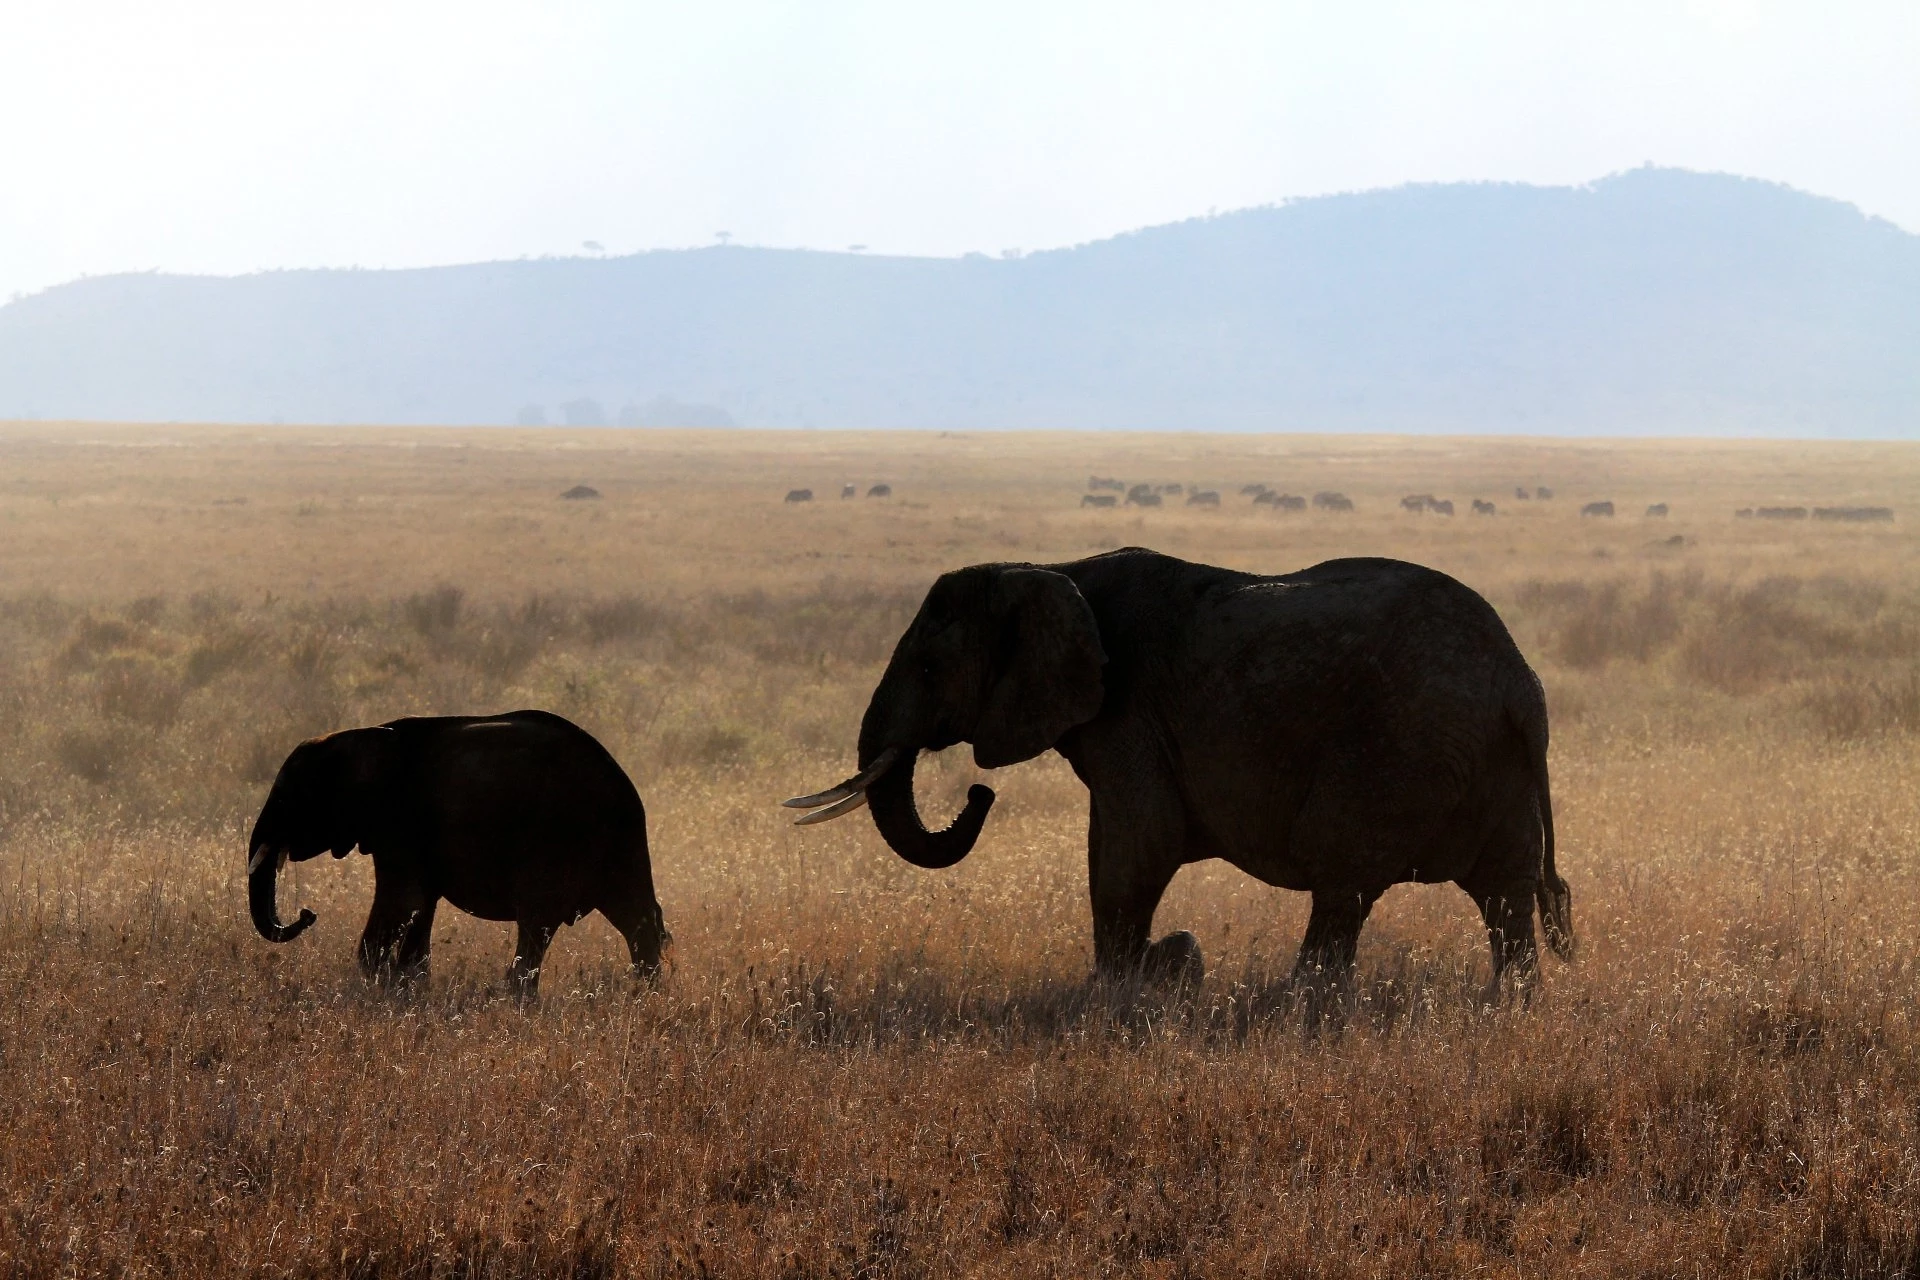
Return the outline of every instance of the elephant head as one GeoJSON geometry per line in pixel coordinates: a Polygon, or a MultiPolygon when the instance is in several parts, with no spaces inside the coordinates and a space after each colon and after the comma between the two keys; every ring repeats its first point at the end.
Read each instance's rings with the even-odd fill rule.
{"type": "Polygon", "coordinates": [[[858,744],[859,772],[836,788],[785,802],[790,807],[816,809],[799,822],[825,821],[870,803],[876,826],[893,851],[922,868],[951,867],[970,852],[995,798],[991,788],[973,785],[962,813],[944,830],[929,831],[921,820],[912,793],[917,753],[970,741],[977,765],[991,769],[1032,758],[1053,746],[1068,730],[1095,717],[1102,706],[1104,654],[1094,614],[1071,577],[1031,565],[981,565],[947,573],[936,582],[898,644],[864,714],[858,744]]]}
{"type": "Polygon", "coordinates": [[[282,765],[249,840],[249,904],[252,921],[260,935],[273,943],[291,941],[315,922],[315,913],[303,907],[292,925],[280,923],[276,898],[278,870],[288,861],[304,861],[330,850],[336,858],[348,855],[365,835],[371,797],[393,735],[387,728],[347,730],[300,743],[282,765]]]}

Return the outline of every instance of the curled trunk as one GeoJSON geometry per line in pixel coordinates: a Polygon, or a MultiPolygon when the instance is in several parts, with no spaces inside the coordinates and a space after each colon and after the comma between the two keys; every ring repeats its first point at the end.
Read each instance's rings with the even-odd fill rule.
{"type": "Polygon", "coordinates": [[[897,763],[868,786],[866,796],[877,828],[890,847],[900,856],[917,867],[937,870],[955,865],[971,851],[995,799],[993,790],[977,783],[969,789],[966,805],[952,823],[943,830],[929,832],[920,817],[912,788],[917,750],[903,750],[897,763]]]}
{"type": "Polygon", "coordinates": [[[279,943],[292,940],[314,923],[316,916],[310,909],[302,908],[295,922],[290,925],[280,923],[277,906],[277,876],[285,858],[276,854],[263,845],[255,850],[249,872],[249,905],[252,922],[261,936],[269,941],[279,943]]]}

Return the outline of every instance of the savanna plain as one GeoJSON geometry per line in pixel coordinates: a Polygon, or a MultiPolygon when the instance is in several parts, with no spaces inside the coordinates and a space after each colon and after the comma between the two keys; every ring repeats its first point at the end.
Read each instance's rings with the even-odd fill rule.
{"type": "MultiPolygon", "coordinates": [[[[1899,445],[1075,435],[302,430],[17,424],[0,428],[0,1274],[27,1276],[1902,1275],[1920,1270],[1920,448],[1899,445]],[[858,717],[895,640],[939,571],[985,560],[1068,560],[1127,544],[1261,572],[1347,555],[1396,555],[1452,572],[1495,604],[1548,689],[1560,869],[1574,888],[1577,959],[1547,958],[1532,1002],[1481,1003],[1488,946],[1471,902],[1453,886],[1398,887],[1373,912],[1346,1008],[1309,1020],[1286,988],[1307,902],[1215,863],[1181,872],[1155,924],[1198,934],[1209,973],[1185,990],[1092,983],[1082,787],[1052,754],[994,775],[1001,799],[973,856],[948,872],[918,872],[891,855],[863,815],[799,830],[776,802],[851,773],[858,717]],[[557,710],[598,735],[635,778],[648,807],[657,889],[676,943],[661,981],[636,986],[617,935],[595,916],[557,938],[532,1010],[505,996],[512,927],[440,912],[430,981],[397,996],[367,988],[352,959],[373,879],[364,856],[290,866],[280,900],[319,912],[316,928],[278,948],[252,933],[245,911],[246,834],[282,757],[306,735],[402,716],[528,707],[557,710]],[[1156,508],[1082,509],[1089,474],[1184,487],[1156,508]],[[1892,523],[1736,518],[1738,507],[1887,505],[1892,523]],[[1355,510],[1280,513],[1240,489],[1345,492],[1355,510]],[[1400,497],[1451,497],[1460,515],[1412,514],[1400,497]],[[1220,508],[1185,505],[1193,485],[1221,492],[1220,508]]],[[[923,810],[952,813],[976,772],[962,747],[922,766],[923,810]]]]}

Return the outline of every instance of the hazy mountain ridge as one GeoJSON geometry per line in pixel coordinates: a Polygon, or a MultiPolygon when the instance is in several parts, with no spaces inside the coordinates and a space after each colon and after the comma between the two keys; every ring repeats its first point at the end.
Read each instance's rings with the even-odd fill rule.
{"type": "Polygon", "coordinates": [[[1750,179],[1639,169],[1578,189],[1485,184],[1423,186],[1321,198],[1177,223],[1019,259],[918,259],[738,247],[391,271],[285,271],[232,278],[132,275],[85,279],[0,308],[0,417],[330,422],[511,422],[522,408],[594,401],[612,421],[623,405],[717,406],[743,425],[1655,432],[1920,435],[1920,238],[1840,203],[1750,179]]]}

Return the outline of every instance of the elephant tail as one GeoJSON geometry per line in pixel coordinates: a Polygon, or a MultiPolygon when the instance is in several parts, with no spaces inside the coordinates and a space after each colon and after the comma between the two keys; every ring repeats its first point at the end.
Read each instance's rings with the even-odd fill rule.
{"type": "Polygon", "coordinates": [[[1570,887],[1558,873],[1556,865],[1556,839],[1547,762],[1548,728],[1543,690],[1536,677],[1530,681],[1532,696],[1513,709],[1514,719],[1524,741],[1535,784],[1536,803],[1542,830],[1542,864],[1536,894],[1545,942],[1563,960],[1572,960],[1575,948],[1570,887]]]}

